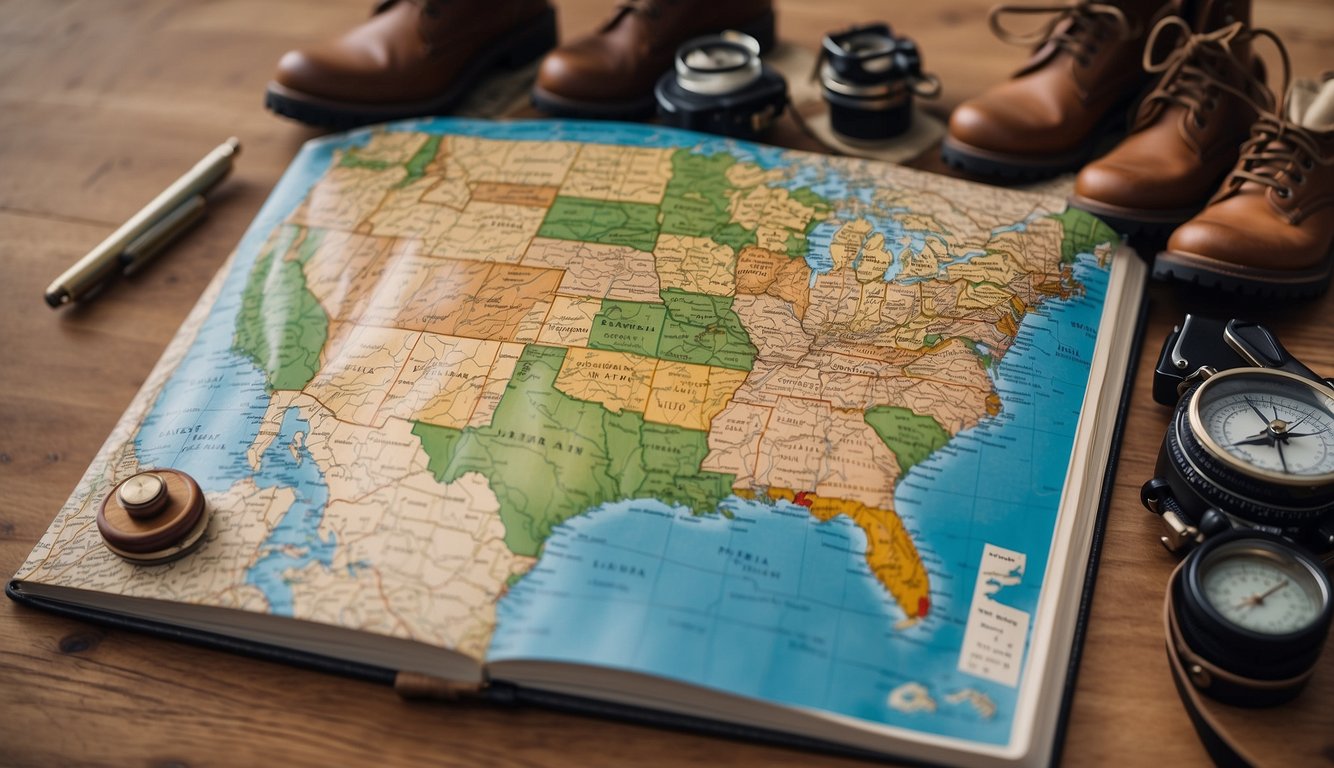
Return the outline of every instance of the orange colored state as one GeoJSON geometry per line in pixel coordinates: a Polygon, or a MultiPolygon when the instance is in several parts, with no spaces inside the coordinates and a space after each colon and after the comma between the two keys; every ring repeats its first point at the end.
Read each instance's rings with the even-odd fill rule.
{"type": "Polygon", "coordinates": [[[469,338],[509,341],[514,340],[522,322],[539,303],[551,304],[563,274],[561,270],[529,267],[495,262],[490,268],[485,281],[467,302],[453,304],[452,315],[442,312],[441,316],[452,321],[451,335],[469,338]]]}
{"type": "Polygon", "coordinates": [[[748,246],[743,248],[738,256],[736,271],[736,294],[770,295],[787,302],[793,306],[798,319],[803,319],[809,303],[810,270],[803,260],[790,258],[786,255],[755,246],[748,246]]]}
{"type": "Polygon", "coordinates": [[[551,186],[519,184],[496,182],[480,182],[472,187],[471,199],[476,201],[544,208],[551,208],[559,191],[559,187],[551,186]]]}
{"type": "MultiPolygon", "coordinates": [[[[858,501],[823,497],[809,491],[798,492],[787,488],[769,487],[763,500],[787,501],[807,508],[812,516],[821,521],[828,521],[839,515],[847,516],[867,534],[866,562],[875,576],[886,588],[910,619],[923,619],[930,610],[929,581],[924,564],[899,516],[892,510],[868,506],[858,501]]],[[[743,498],[757,499],[755,491],[748,489],[734,489],[735,494],[743,498]]]]}

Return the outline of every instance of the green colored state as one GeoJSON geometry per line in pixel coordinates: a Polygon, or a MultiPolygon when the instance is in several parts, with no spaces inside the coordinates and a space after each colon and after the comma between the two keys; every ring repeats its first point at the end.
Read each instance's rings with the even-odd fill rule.
{"type": "Polygon", "coordinates": [[[661,205],[662,218],[661,233],[689,236],[708,237],[718,243],[730,246],[736,252],[756,241],[755,232],[731,221],[731,197],[737,189],[727,178],[727,171],[738,162],[735,158],[725,153],[710,155],[697,154],[688,149],[680,149],[672,155],[672,175],[666,187],[661,205]]]}
{"type": "Polygon", "coordinates": [[[925,459],[932,453],[946,445],[950,436],[932,416],[919,415],[907,408],[891,406],[877,406],[867,410],[864,417],[866,422],[897,457],[901,472],[898,479],[902,479],[911,467],[925,459]]]}
{"type": "Polygon", "coordinates": [[[752,369],[757,350],[732,307],[733,298],[686,292],[679,289],[669,289],[662,292],[663,304],[605,300],[593,321],[588,342],[588,348],[625,352],[672,361],[691,363],[748,371],[752,369]]]}
{"type": "Polygon", "coordinates": [[[1062,224],[1063,234],[1061,245],[1061,262],[1066,264],[1073,263],[1079,253],[1091,253],[1096,246],[1106,243],[1115,243],[1119,241],[1119,236],[1110,226],[1091,214],[1074,208],[1067,208],[1064,212],[1051,216],[1062,224]]]}
{"type": "Polygon", "coordinates": [[[558,196],[550,207],[538,233],[539,237],[626,246],[652,253],[658,236],[658,207],[649,204],[615,201],[605,201],[563,196],[558,196]]]}
{"type": "Polygon", "coordinates": [[[443,137],[439,136],[431,136],[406,163],[407,175],[395,186],[405,187],[425,176],[426,170],[433,161],[438,153],[443,137]]]}
{"type": "Polygon", "coordinates": [[[360,149],[356,147],[350,148],[343,154],[338,163],[339,167],[354,168],[377,171],[385,171],[401,167],[406,171],[404,178],[395,184],[395,188],[405,187],[423,177],[427,169],[438,153],[442,140],[442,136],[431,136],[423,144],[404,164],[386,160],[365,158],[360,155],[360,149]]]}
{"type": "Polygon", "coordinates": [[[517,555],[536,556],[555,525],[603,503],[626,498],[656,498],[668,503],[684,504],[699,512],[712,511],[729,492],[733,476],[699,471],[708,449],[705,432],[645,423],[639,414],[627,411],[615,415],[601,405],[572,398],[555,389],[555,381],[565,355],[565,349],[530,345],[525,350],[488,426],[460,430],[419,423],[413,429],[429,458],[428,467],[440,481],[449,484],[470,471],[486,476],[500,504],[500,514],[506,529],[506,545],[517,555]]]}
{"type": "Polygon", "coordinates": [[[656,355],[661,359],[700,364],[746,371],[752,370],[758,350],[751,341],[738,316],[732,309],[733,297],[691,293],[675,289],[667,289],[661,294],[668,313],[656,355]]]}
{"type": "Polygon", "coordinates": [[[396,167],[396,164],[385,160],[362,158],[357,147],[347,149],[338,163],[339,167],[383,171],[396,167]]]}
{"type": "Polygon", "coordinates": [[[589,348],[633,353],[649,357],[657,357],[657,351],[665,323],[666,309],[665,305],[606,299],[594,318],[587,343],[589,348]]]}
{"type": "Polygon", "coordinates": [[[271,248],[257,259],[241,296],[241,307],[237,316],[233,349],[252,360],[265,373],[267,390],[302,390],[318,370],[320,353],[327,339],[328,318],[315,296],[308,289],[302,266],[318,248],[321,233],[296,227],[285,227],[271,248]],[[296,246],[295,258],[289,259],[284,256],[296,246]]]}

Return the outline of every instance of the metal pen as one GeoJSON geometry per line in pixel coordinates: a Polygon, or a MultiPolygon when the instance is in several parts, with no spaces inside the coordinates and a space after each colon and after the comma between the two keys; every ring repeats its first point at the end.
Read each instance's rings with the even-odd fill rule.
{"type": "Polygon", "coordinates": [[[45,291],[45,300],[53,309],[79,300],[117,272],[131,273],[162,250],[164,246],[201,217],[204,210],[203,194],[224,179],[231,170],[233,160],[240,150],[239,139],[232,137],[212,151],[92,250],[58,277],[45,291]]]}

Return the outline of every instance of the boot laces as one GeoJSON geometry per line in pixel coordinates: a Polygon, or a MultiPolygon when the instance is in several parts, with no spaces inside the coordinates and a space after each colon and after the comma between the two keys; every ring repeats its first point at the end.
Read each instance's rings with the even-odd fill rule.
{"type": "Polygon", "coordinates": [[[1252,129],[1250,138],[1242,144],[1238,162],[1214,197],[1215,202],[1233,194],[1247,181],[1274,189],[1278,198],[1287,199],[1293,195],[1295,186],[1300,186],[1316,168],[1334,166],[1334,154],[1324,155],[1319,142],[1311,131],[1287,117],[1291,70],[1290,59],[1285,46],[1272,32],[1257,29],[1256,34],[1266,33],[1277,49],[1282,66],[1282,87],[1279,92],[1286,95],[1284,102],[1275,109],[1261,109],[1252,129]]]}
{"type": "Polygon", "coordinates": [[[1083,66],[1088,66],[1092,56],[1096,54],[1109,29],[1117,41],[1131,40],[1139,34],[1139,29],[1132,23],[1121,9],[1113,5],[1085,0],[1076,0],[1070,3],[1038,6],[1011,5],[1005,4],[994,6],[990,13],[988,23],[993,33],[1004,42],[1026,46],[1052,44],[1069,53],[1083,66]],[[1046,23],[1031,31],[1016,32],[1005,27],[1000,21],[1004,15],[1053,15],[1046,23]]]}
{"type": "Polygon", "coordinates": [[[1225,90],[1248,104],[1258,113],[1274,111],[1274,98],[1263,80],[1244,63],[1239,64],[1232,50],[1233,43],[1264,37],[1283,48],[1274,32],[1266,29],[1249,29],[1240,21],[1207,33],[1195,33],[1181,17],[1169,16],[1160,20],[1149,34],[1143,54],[1143,67],[1146,72],[1161,75],[1158,87],[1147,97],[1139,115],[1138,128],[1156,117],[1155,105],[1178,105],[1187,109],[1196,128],[1205,127],[1205,114],[1217,106],[1217,93],[1225,90]],[[1169,31],[1180,31],[1185,37],[1162,61],[1153,61],[1153,53],[1161,36],[1169,31]],[[1239,87],[1228,81],[1237,79],[1238,72],[1243,84],[1239,87]]]}
{"type": "Polygon", "coordinates": [[[1334,155],[1322,156],[1319,144],[1309,130],[1276,113],[1268,112],[1261,114],[1253,126],[1251,137],[1242,145],[1239,161],[1220,190],[1219,198],[1229,195],[1248,180],[1274,189],[1278,197],[1286,199],[1294,193],[1294,186],[1304,184],[1307,174],[1315,170],[1316,166],[1334,166],[1334,155]]]}

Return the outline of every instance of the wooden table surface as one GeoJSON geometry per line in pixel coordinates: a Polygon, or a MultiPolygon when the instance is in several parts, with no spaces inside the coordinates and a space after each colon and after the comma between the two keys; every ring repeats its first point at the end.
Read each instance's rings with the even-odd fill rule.
{"type": "MultiPolygon", "coordinates": [[[[55,514],[186,315],[303,141],[317,133],[267,113],[260,104],[264,85],[283,51],[338,32],[365,16],[369,2],[319,0],[5,0],[0,3],[0,431],[0,574],[13,574],[55,514]],[[152,268],[85,305],[53,313],[40,298],[46,284],[228,134],[245,143],[235,174],[213,197],[208,219],[152,268]]],[[[323,764],[570,765],[676,764],[853,765],[848,759],[533,709],[406,703],[387,688],[55,617],[2,600],[0,604],[0,765],[244,765],[323,764]]],[[[1202,765],[1208,762],[1173,691],[1162,646],[1159,602],[1173,559],[1156,542],[1156,521],[1138,505],[1138,487],[1149,477],[1168,414],[1149,398],[1153,358],[1163,336],[1187,311],[1248,316],[1270,324],[1294,353],[1316,369],[1334,374],[1334,297],[1274,307],[1216,300],[1153,284],[1145,354],[1140,362],[1064,754],[1067,765],[1202,765]]],[[[946,84],[940,114],[1016,67],[1025,53],[995,41],[985,29],[986,0],[896,3],[779,0],[780,35],[798,44],[815,47],[820,34],[859,21],[886,18],[921,44],[927,64],[946,84]]],[[[1244,734],[1245,743],[1276,765],[1334,765],[1334,652],[1328,648],[1312,689],[1291,707],[1256,713],[1220,712],[1244,734]]],[[[1254,16],[1288,43],[1296,74],[1309,77],[1334,67],[1334,6],[1326,0],[1260,2],[1254,16]]],[[[559,1],[565,39],[593,28],[612,4],[607,0],[559,1]]]]}

